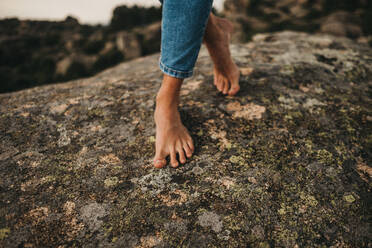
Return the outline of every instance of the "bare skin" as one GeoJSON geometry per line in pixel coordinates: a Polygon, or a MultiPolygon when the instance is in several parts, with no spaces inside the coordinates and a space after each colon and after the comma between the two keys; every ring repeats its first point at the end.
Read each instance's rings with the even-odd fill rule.
{"type": "MultiPolygon", "coordinates": [[[[186,159],[191,157],[194,151],[194,145],[191,136],[181,121],[178,109],[179,101],[179,95],[183,80],[169,76],[164,73],[163,83],[157,95],[156,104],[156,108],[154,117],[156,125],[156,153],[154,159],[154,167],[161,168],[165,166],[167,162],[165,157],[170,156],[170,166],[176,167],[182,164],[186,163],[186,159]]],[[[219,91],[225,94],[234,95],[240,90],[239,81],[240,74],[239,69],[232,59],[229,48],[230,35],[233,30],[232,25],[229,21],[215,16],[212,13],[209,18],[204,37],[204,42],[207,47],[212,60],[214,64],[214,83],[219,91]]]]}
{"type": "Polygon", "coordinates": [[[209,18],[204,38],[204,44],[206,45],[210,55],[214,64],[214,84],[221,93],[226,94],[231,96],[236,94],[240,90],[239,82],[240,72],[238,67],[232,59],[230,52],[229,46],[231,34],[233,32],[233,28],[232,24],[228,20],[214,16],[212,13],[209,18]]]}
{"type": "Polygon", "coordinates": [[[166,75],[164,75],[163,83],[158,93],[156,101],[156,108],[154,117],[156,125],[156,154],[154,160],[154,166],[157,168],[161,168],[167,164],[165,159],[169,154],[170,158],[170,163],[172,167],[177,167],[180,161],[183,165],[186,161],[186,157],[191,157],[194,150],[194,147],[192,139],[187,130],[182,123],[178,109],[179,99],[179,93],[183,80],[166,75]],[[178,153],[178,159],[176,158],[178,153]]]}

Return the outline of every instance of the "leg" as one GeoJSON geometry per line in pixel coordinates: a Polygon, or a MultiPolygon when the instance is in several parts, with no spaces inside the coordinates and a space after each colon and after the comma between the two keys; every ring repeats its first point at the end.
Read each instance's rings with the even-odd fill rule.
{"type": "Polygon", "coordinates": [[[161,51],[160,68],[164,73],[177,78],[186,78],[191,76],[203,39],[208,21],[211,11],[213,0],[164,0],[163,3],[162,28],[161,51]]]}
{"type": "Polygon", "coordinates": [[[212,0],[163,0],[162,34],[161,57],[159,65],[164,74],[163,82],[157,96],[155,115],[156,131],[156,152],[154,160],[154,166],[158,168],[165,166],[166,162],[165,158],[169,155],[172,167],[177,167],[179,163],[186,163],[186,157],[191,157],[194,150],[193,142],[187,130],[182,124],[178,110],[179,98],[179,92],[184,78],[190,77],[192,73],[202,43],[205,30],[212,5],[212,0]]]}
{"type": "Polygon", "coordinates": [[[204,38],[204,42],[206,45],[212,59],[214,63],[214,83],[219,91],[221,91],[223,94],[234,95],[238,92],[240,88],[239,83],[239,78],[240,74],[239,70],[237,66],[233,61],[230,54],[229,46],[230,36],[233,29],[232,24],[228,20],[217,17],[211,14],[209,18],[204,38]]]}

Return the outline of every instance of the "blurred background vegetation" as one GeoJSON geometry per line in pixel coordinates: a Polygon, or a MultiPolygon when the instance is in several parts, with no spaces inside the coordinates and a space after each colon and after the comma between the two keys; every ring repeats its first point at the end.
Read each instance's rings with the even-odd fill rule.
{"type": "MultiPolygon", "coordinates": [[[[9,92],[40,85],[71,80],[89,76],[121,62],[160,51],[160,43],[161,9],[154,7],[150,8],[119,6],[114,9],[110,25],[81,25],[74,17],[68,17],[60,22],[7,19],[0,20],[0,93],[9,92]]],[[[261,32],[272,32],[284,30],[292,30],[316,33],[325,33],[352,38],[357,42],[361,42],[372,46],[372,1],[367,0],[226,0],[224,11],[216,14],[229,18],[234,24],[236,31],[233,38],[234,42],[248,42],[254,34],[261,32]]]]}
{"type": "Polygon", "coordinates": [[[124,61],[159,51],[160,43],[160,31],[161,9],[153,7],[149,8],[120,6],[114,9],[110,24],[106,26],[98,25],[81,25],[74,17],[68,17],[63,21],[58,22],[44,21],[20,20],[15,18],[0,20],[0,93],[9,92],[40,85],[71,80],[89,76],[124,61]]]}

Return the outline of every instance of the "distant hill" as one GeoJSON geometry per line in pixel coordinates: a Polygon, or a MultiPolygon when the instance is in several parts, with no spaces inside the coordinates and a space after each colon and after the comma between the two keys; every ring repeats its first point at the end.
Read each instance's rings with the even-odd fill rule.
{"type": "Polygon", "coordinates": [[[11,19],[0,20],[0,92],[8,92],[45,84],[89,76],[120,62],[159,51],[160,43],[160,31],[161,9],[153,7],[149,8],[120,6],[114,9],[112,20],[108,26],[99,25],[93,26],[80,24],[74,17],[68,17],[63,21],[58,22],[11,19]]]}

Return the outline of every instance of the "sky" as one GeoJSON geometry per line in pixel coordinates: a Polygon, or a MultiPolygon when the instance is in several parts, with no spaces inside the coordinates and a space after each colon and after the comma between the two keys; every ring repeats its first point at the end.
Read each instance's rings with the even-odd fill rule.
{"type": "MultiPolygon", "coordinates": [[[[0,19],[14,17],[21,19],[46,20],[60,20],[64,19],[69,15],[70,15],[78,19],[80,23],[87,24],[108,24],[111,18],[114,7],[125,4],[132,5],[135,3],[138,5],[150,6],[154,5],[159,6],[160,4],[158,0],[0,0],[0,19]]],[[[223,0],[214,0],[214,6],[218,9],[222,9],[223,4],[223,0]]]]}

